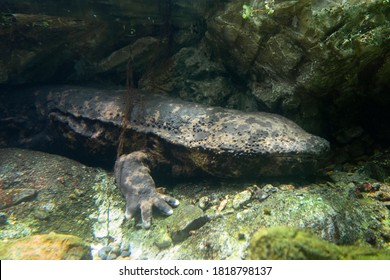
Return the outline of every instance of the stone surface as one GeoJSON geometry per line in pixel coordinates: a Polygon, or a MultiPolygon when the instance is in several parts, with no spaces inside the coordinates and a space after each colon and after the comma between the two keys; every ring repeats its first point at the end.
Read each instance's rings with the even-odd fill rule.
{"type": "Polygon", "coordinates": [[[390,250],[380,250],[367,247],[347,246],[339,246],[323,240],[310,233],[300,229],[284,227],[277,227],[275,228],[261,229],[253,235],[250,246],[248,249],[249,253],[248,258],[254,260],[342,260],[358,260],[377,259],[390,260],[390,250]]]}
{"type": "Polygon", "coordinates": [[[13,189],[9,190],[5,189],[0,189],[0,198],[1,196],[0,203],[0,210],[21,203],[25,201],[32,200],[36,197],[37,193],[37,190],[27,189],[13,189]]]}
{"type": "MultiPolygon", "coordinates": [[[[1,238],[17,238],[36,233],[47,233],[53,231],[60,233],[82,236],[84,240],[92,241],[95,237],[93,231],[96,218],[103,222],[107,214],[101,196],[110,191],[110,183],[106,173],[101,170],[93,169],[74,161],[59,156],[25,150],[11,149],[0,149],[0,192],[10,194],[1,196],[0,202],[3,206],[12,193],[13,203],[9,203],[1,212],[8,217],[8,222],[1,228],[0,233],[1,238]],[[27,194],[33,195],[29,200],[27,194]]],[[[107,238],[107,225],[101,233],[97,234],[97,238],[107,238]]],[[[115,214],[114,208],[111,213],[111,221],[114,225],[115,214]]],[[[122,205],[119,194],[117,203],[122,205]]]]}
{"type": "Polygon", "coordinates": [[[181,0],[173,1],[133,0],[107,1],[103,0],[95,1],[88,0],[60,2],[51,0],[37,1],[5,1],[0,2],[0,84],[22,84],[27,83],[76,81],[81,82],[90,81],[110,83],[123,83],[126,79],[127,61],[132,57],[132,67],[137,76],[151,68],[151,62],[160,60],[159,55],[164,56],[169,48],[176,49],[181,46],[197,41],[204,33],[203,18],[219,4],[214,1],[206,0],[191,2],[181,0]],[[141,48],[146,44],[140,44],[139,40],[144,41],[151,37],[157,44],[148,42],[145,49],[141,48]],[[137,55],[141,52],[143,57],[137,55]]]}
{"type": "Polygon", "coordinates": [[[197,230],[203,226],[208,220],[208,219],[200,208],[192,205],[184,204],[179,207],[176,211],[176,215],[167,219],[167,223],[171,225],[169,231],[171,237],[173,242],[181,242],[185,240],[189,236],[191,231],[197,230]]]}
{"type": "MultiPolygon", "coordinates": [[[[389,73],[390,42],[388,38],[390,4],[386,1],[376,0],[359,1],[351,0],[339,2],[302,0],[296,1],[275,0],[272,7],[273,13],[267,13],[263,1],[251,0],[246,3],[253,12],[248,18],[244,19],[241,14],[243,2],[236,0],[230,2],[207,20],[206,41],[211,47],[216,58],[224,64],[228,70],[246,81],[248,89],[258,102],[270,110],[282,112],[312,131],[330,129],[342,129],[345,125],[354,126],[370,111],[379,124],[381,117],[388,116],[384,108],[389,105],[389,82],[384,75],[389,73]],[[331,118],[332,127],[326,127],[331,118]]],[[[369,125],[365,122],[365,130],[372,130],[372,121],[369,125]]],[[[380,134],[383,126],[378,125],[375,131],[380,134]]]]}
{"type": "Polygon", "coordinates": [[[7,222],[8,217],[4,213],[0,213],[0,226],[2,226],[6,224],[7,222]]]}
{"type": "Polygon", "coordinates": [[[91,254],[89,244],[85,242],[80,238],[75,236],[59,234],[53,232],[49,234],[37,235],[32,235],[24,238],[13,240],[1,241],[0,246],[0,259],[5,260],[84,260],[91,259],[91,254]]]}
{"type": "Polygon", "coordinates": [[[256,111],[258,108],[254,98],[243,93],[232,80],[229,74],[221,63],[213,62],[210,57],[210,51],[203,42],[199,46],[182,48],[170,58],[166,65],[152,70],[152,74],[146,75],[140,80],[140,87],[150,91],[160,91],[164,93],[179,97],[185,100],[216,106],[220,106],[240,109],[246,111],[256,111]]]}
{"type": "Polygon", "coordinates": [[[91,18],[61,17],[57,16],[15,13],[11,15],[6,15],[2,13],[0,17],[8,23],[0,25],[0,37],[2,42],[0,45],[0,64],[5,66],[6,72],[2,74],[2,83],[11,84],[20,84],[36,82],[44,82],[65,79],[81,80],[91,78],[91,74],[95,74],[93,67],[93,62],[103,55],[92,51],[96,45],[101,45],[100,53],[110,48],[102,43],[105,41],[109,31],[106,23],[99,19],[91,18]],[[22,41],[28,45],[27,49],[19,44],[22,41]]]}
{"type": "Polygon", "coordinates": [[[252,194],[249,190],[245,190],[245,191],[239,193],[234,196],[232,203],[232,205],[234,209],[238,209],[246,206],[246,204],[248,204],[251,198],[252,194]]]}

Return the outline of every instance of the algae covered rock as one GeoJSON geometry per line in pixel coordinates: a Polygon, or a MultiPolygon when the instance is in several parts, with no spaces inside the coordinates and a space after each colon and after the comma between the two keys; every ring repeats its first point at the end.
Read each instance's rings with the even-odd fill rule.
{"type": "Polygon", "coordinates": [[[91,259],[90,246],[80,238],[76,236],[59,234],[53,232],[49,234],[35,235],[15,240],[1,241],[0,246],[0,259],[5,260],[82,260],[91,259]]]}
{"type": "Polygon", "coordinates": [[[258,102],[269,110],[281,112],[300,123],[307,129],[320,131],[324,118],[332,117],[335,123],[345,125],[365,110],[368,103],[374,101],[373,112],[379,116],[377,107],[386,110],[382,103],[389,104],[389,79],[384,77],[390,73],[390,42],[388,38],[390,3],[380,0],[313,1],[309,0],[289,1],[280,0],[270,1],[260,1],[254,0],[246,1],[246,6],[249,13],[246,17],[242,15],[244,1],[234,0],[228,3],[207,21],[208,27],[205,37],[212,49],[216,59],[222,62],[228,70],[246,81],[248,89],[258,102]],[[266,3],[270,4],[271,13],[267,12],[266,3]],[[345,114],[346,107],[353,115],[345,114]]]}
{"type": "Polygon", "coordinates": [[[232,202],[232,206],[234,209],[238,209],[243,207],[247,204],[248,204],[251,198],[252,194],[249,190],[245,190],[235,195],[232,202]]]}
{"type": "Polygon", "coordinates": [[[383,259],[390,260],[390,250],[382,250],[368,247],[352,246],[340,246],[321,239],[314,235],[301,229],[286,227],[276,227],[272,228],[261,228],[252,237],[249,248],[249,259],[262,259],[285,260],[337,260],[376,259],[383,259]]]}
{"type": "Polygon", "coordinates": [[[207,216],[204,213],[200,208],[189,204],[185,204],[178,207],[177,212],[172,218],[168,219],[167,223],[171,224],[170,228],[170,232],[173,242],[180,242],[186,239],[189,235],[189,231],[198,229],[204,225],[208,220],[207,216]]]}
{"type": "Polygon", "coordinates": [[[79,236],[85,240],[91,241],[95,239],[107,238],[109,232],[114,238],[118,235],[111,225],[122,223],[123,215],[123,202],[116,187],[112,182],[112,178],[104,171],[98,168],[91,168],[73,160],[56,155],[33,151],[9,148],[11,149],[0,149],[0,204],[5,220],[0,229],[0,239],[12,239],[24,237],[33,234],[44,234],[53,231],[63,234],[70,234],[79,236]],[[107,202],[109,196],[113,197],[113,201],[107,202]],[[108,226],[107,219],[109,215],[111,224],[108,226]],[[106,210],[109,206],[111,211],[106,210]]]}

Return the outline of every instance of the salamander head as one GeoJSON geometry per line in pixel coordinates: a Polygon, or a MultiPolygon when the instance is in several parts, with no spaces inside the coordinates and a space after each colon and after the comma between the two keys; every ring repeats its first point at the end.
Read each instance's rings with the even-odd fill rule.
{"type": "Polygon", "coordinates": [[[250,176],[254,177],[265,176],[279,176],[314,173],[323,164],[330,149],[328,141],[320,137],[308,133],[293,122],[283,117],[271,114],[261,113],[254,115],[242,115],[243,120],[231,120],[226,119],[223,123],[223,129],[216,129],[213,137],[206,140],[205,144],[202,148],[210,151],[210,147],[214,147],[214,154],[207,160],[201,161],[207,163],[202,169],[217,176],[234,177],[250,176]]]}

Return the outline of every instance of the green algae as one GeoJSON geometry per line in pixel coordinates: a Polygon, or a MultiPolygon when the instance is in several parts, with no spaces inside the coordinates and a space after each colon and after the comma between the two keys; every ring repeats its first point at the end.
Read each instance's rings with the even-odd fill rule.
{"type": "Polygon", "coordinates": [[[372,248],[367,246],[340,246],[324,240],[312,234],[301,229],[286,227],[275,227],[273,228],[266,228],[258,230],[253,236],[248,251],[249,251],[248,258],[253,260],[257,259],[280,260],[364,260],[375,259],[390,260],[390,250],[372,248]]]}

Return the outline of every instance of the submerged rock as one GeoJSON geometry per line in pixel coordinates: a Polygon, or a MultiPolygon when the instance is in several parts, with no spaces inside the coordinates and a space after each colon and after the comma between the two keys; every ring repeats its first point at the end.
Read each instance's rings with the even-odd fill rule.
{"type": "Polygon", "coordinates": [[[198,47],[186,47],[181,49],[169,59],[169,61],[162,67],[157,67],[152,70],[152,74],[143,76],[140,82],[140,87],[146,90],[153,91],[161,91],[172,96],[177,96],[184,100],[215,106],[229,107],[246,111],[257,111],[257,103],[253,97],[243,94],[233,82],[223,65],[210,59],[210,52],[205,44],[201,43],[198,47]]]}
{"type": "Polygon", "coordinates": [[[34,199],[37,195],[37,190],[29,189],[13,189],[9,190],[5,189],[0,189],[0,210],[23,202],[26,201],[34,199]]]}
{"type": "Polygon", "coordinates": [[[269,110],[282,112],[311,131],[320,131],[328,120],[336,130],[346,130],[346,125],[355,126],[362,117],[362,113],[372,112],[365,129],[373,128],[372,117],[376,117],[375,127],[382,127],[388,134],[388,129],[378,125],[383,117],[388,115],[386,108],[389,104],[389,81],[390,65],[390,42],[388,38],[390,4],[383,0],[314,1],[310,0],[290,1],[275,0],[266,8],[264,1],[247,1],[248,16],[242,16],[243,1],[233,0],[228,3],[207,21],[206,41],[211,48],[215,59],[222,62],[230,72],[246,81],[248,89],[260,104],[269,110]]]}
{"type": "Polygon", "coordinates": [[[249,190],[245,190],[235,195],[233,199],[232,204],[233,208],[237,210],[238,209],[243,207],[247,205],[245,204],[248,204],[251,198],[252,194],[249,190]]]}
{"type": "Polygon", "coordinates": [[[4,213],[0,213],[0,226],[2,226],[6,224],[7,222],[8,217],[4,213]]]}
{"type": "Polygon", "coordinates": [[[114,243],[107,246],[104,246],[98,250],[98,257],[102,260],[110,260],[119,259],[117,258],[123,259],[129,257],[131,254],[130,248],[127,246],[120,246],[120,244],[118,244],[114,243]]]}
{"type": "Polygon", "coordinates": [[[65,235],[52,232],[51,234],[35,235],[15,240],[1,241],[0,244],[0,259],[5,260],[84,260],[91,259],[90,245],[80,238],[72,235],[65,235]]]}
{"type": "Polygon", "coordinates": [[[39,7],[27,1],[13,1],[5,0],[0,3],[0,84],[18,84],[54,81],[89,81],[122,82],[126,80],[127,63],[131,60],[133,69],[138,75],[150,67],[151,61],[160,61],[160,56],[165,56],[165,49],[172,48],[164,37],[171,35],[175,45],[181,46],[198,40],[204,33],[203,17],[218,4],[211,0],[203,0],[190,3],[182,0],[157,3],[153,0],[129,0],[107,1],[103,0],[93,1],[88,0],[59,2],[49,0],[41,1],[39,7]],[[146,45],[144,51],[137,40],[141,38],[152,38],[146,45]],[[149,50],[153,46],[153,53],[149,50]],[[24,43],[22,48],[20,41],[24,43]]]}
{"type": "MultiPolygon", "coordinates": [[[[96,215],[103,221],[104,213],[108,214],[102,207],[99,198],[106,192],[111,190],[107,187],[110,183],[106,173],[102,170],[87,167],[77,162],[60,156],[39,152],[17,149],[0,149],[0,194],[1,192],[0,204],[6,207],[1,212],[8,217],[8,221],[0,230],[0,238],[17,238],[36,233],[47,233],[53,231],[60,233],[77,235],[86,240],[92,241],[95,237],[94,232],[96,215]],[[99,184],[104,185],[106,189],[98,188],[99,184]],[[97,209],[101,209],[100,215],[95,214],[97,209]],[[99,194],[95,192],[95,188],[103,192],[99,194]]],[[[111,215],[111,220],[115,218],[115,212],[113,208],[111,215]]],[[[122,205],[119,198],[117,204],[122,205]]],[[[106,231],[103,236],[107,237],[106,231]]]]}
{"type": "Polygon", "coordinates": [[[379,259],[390,260],[390,250],[381,250],[368,247],[350,246],[339,246],[323,240],[312,234],[301,229],[286,227],[276,227],[274,228],[263,228],[258,230],[253,236],[250,245],[248,249],[249,253],[248,258],[254,260],[356,260],[379,259]]]}
{"type": "Polygon", "coordinates": [[[167,223],[171,225],[169,231],[172,238],[173,242],[180,242],[185,240],[189,235],[191,231],[196,230],[203,226],[208,220],[207,215],[206,217],[201,209],[195,206],[186,204],[188,205],[181,205],[177,211],[178,213],[172,217],[168,218],[167,223]]]}

